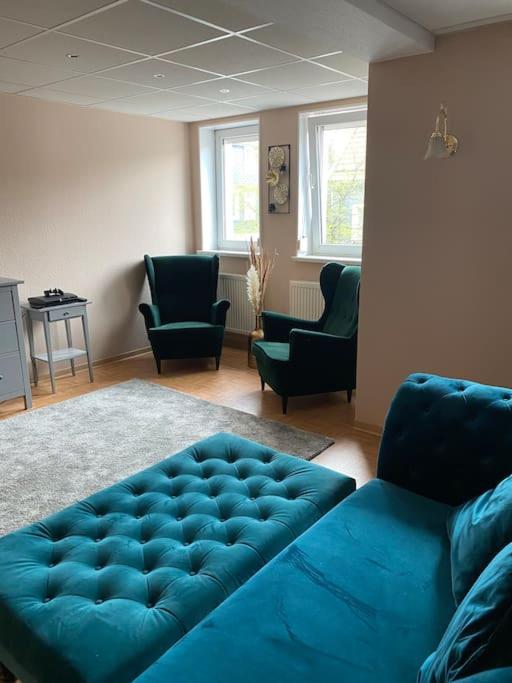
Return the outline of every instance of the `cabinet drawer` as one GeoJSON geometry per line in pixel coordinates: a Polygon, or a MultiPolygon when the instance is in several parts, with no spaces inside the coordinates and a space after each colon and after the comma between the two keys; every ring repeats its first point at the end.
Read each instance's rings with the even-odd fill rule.
{"type": "Polygon", "coordinates": [[[10,320],[14,320],[14,309],[12,295],[10,288],[0,288],[0,322],[10,320]]]}
{"type": "Polygon", "coordinates": [[[48,313],[49,319],[51,322],[61,320],[77,317],[84,315],[85,310],[85,306],[72,306],[68,307],[60,307],[54,310],[50,310],[48,313]]]}
{"type": "Polygon", "coordinates": [[[11,321],[0,323],[0,354],[10,353],[18,351],[18,341],[15,321],[11,321]]]}
{"type": "Polygon", "coordinates": [[[23,394],[23,383],[20,359],[18,354],[12,354],[12,355],[0,357],[0,398],[4,395],[8,395],[19,391],[23,394]]]}

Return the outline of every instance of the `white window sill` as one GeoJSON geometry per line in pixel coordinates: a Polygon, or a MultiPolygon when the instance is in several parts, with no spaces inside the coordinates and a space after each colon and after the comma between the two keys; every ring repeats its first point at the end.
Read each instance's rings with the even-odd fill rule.
{"type": "Polygon", "coordinates": [[[220,256],[225,257],[243,258],[247,260],[249,257],[247,252],[245,251],[224,250],[218,249],[212,249],[208,250],[197,250],[196,254],[212,255],[216,254],[220,256]]]}
{"type": "Polygon", "coordinates": [[[349,265],[361,265],[361,257],[350,257],[332,256],[324,255],[320,256],[316,255],[300,254],[292,257],[293,261],[301,262],[322,263],[335,262],[344,264],[349,265]]]}

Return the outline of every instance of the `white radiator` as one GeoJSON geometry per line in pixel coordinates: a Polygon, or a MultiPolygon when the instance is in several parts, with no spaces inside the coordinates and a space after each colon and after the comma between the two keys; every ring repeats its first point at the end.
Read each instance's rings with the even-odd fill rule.
{"type": "Polygon", "coordinates": [[[318,320],[322,314],[324,309],[324,302],[319,283],[310,281],[290,281],[289,297],[290,303],[290,315],[310,320],[318,320]]]}
{"type": "Polygon", "coordinates": [[[226,329],[233,332],[242,333],[248,333],[254,329],[254,314],[251,306],[248,300],[246,290],[246,279],[244,275],[220,273],[218,287],[218,299],[228,299],[231,303],[230,309],[228,310],[226,322],[226,329]]]}

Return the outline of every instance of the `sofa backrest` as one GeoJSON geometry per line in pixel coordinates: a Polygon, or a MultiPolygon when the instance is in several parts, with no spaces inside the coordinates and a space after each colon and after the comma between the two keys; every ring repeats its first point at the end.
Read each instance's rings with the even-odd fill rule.
{"type": "Polygon", "coordinates": [[[493,487],[512,472],[512,390],[458,379],[453,379],[427,374],[412,374],[401,386],[392,402],[385,424],[378,460],[378,477],[430,498],[453,505],[458,505],[493,487]]]}
{"type": "Polygon", "coordinates": [[[218,256],[196,255],[164,256],[152,257],[146,255],[144,259],[153,303],[158,306],[162,324],[180,321],[190,321],[209,322],[212,305],[216,299],[219,263],[218,256]]]}

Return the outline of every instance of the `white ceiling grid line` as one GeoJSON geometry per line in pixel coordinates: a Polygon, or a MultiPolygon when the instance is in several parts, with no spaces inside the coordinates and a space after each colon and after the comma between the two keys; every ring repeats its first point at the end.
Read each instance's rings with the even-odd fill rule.
{"type": "Polygon", "coordinates": [[[295,0],[170,0],[0,0],[0,92],[66,102],[73,105],[188,121],[303,103],[366,95],[369,60],[431,50],[435,39],[428,30],[463,22],[495,21],[512,0],[391,0],[300,0],[300,12],[295,0]]]}

